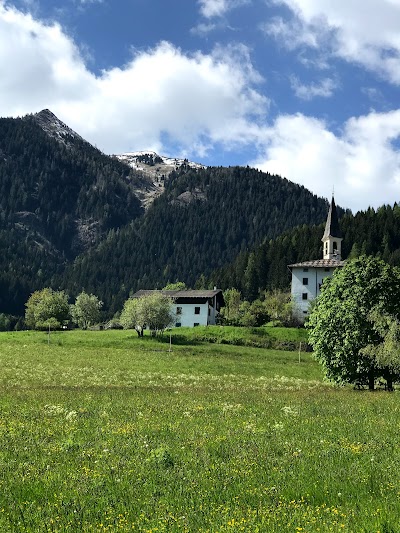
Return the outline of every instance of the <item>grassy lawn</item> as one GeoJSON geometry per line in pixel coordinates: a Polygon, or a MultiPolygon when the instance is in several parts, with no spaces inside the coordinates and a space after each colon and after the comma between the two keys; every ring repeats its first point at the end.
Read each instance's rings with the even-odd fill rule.
{"type": "Polygon", "coordinates": [[[49,345],[46,333],[25,332],[0,334],[0,531],[31,532],[53,531],[224,532],[400,532],[400,449],[399,440],[400,412],[396,393],[354,391],[350,388],[335,388],[323,382],[320,370],[310,354],[292,352],[205,342],[182,331],[169,352],[169,343],[147,338],[139,339],[133,331],[51,333],[49,345]]]}

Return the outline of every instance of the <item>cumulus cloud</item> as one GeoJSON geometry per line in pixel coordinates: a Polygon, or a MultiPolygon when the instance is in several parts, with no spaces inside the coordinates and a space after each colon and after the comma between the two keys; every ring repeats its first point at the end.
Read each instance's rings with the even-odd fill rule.
{"type": "Polygon", "coordinates": [[[251,131],[253,118],[265,114],[269,101],[255,89],[260,77],[252,67],[248,50],[242,45],[214,49],[213,53],[208,55],[200,53],[189,55],[167,42],[162,42],[152,49],[133,53],[131,61],[123,67],[107,70],[97,77],[87,69],[78,49],[58,24],[47,25],[0,3],[0,100],[2,104],[2,115],[20,115],[48,107],[83,136],[108,153],[140,149],[162,149],[165,138],[183,150],[193,146],[203,155],[212,142],[220,142],[226,145],[242,143],[247,134],[246,128],[251,131]]]}
{"type": "Polygon", "coordinates": [[[400,26],[400,2],[396,0],[364,0],[361,6],[358,0],[296,0],[273,0],[277,4],[282,4],[291,9],[293,16],[292,20],[275,19],[264,26],[265,31],[277,38],[290,49],[296,46],[304,45],[312,47],[329,48],[331,53],[348,61],[360,64],[367,68],[380,74],[395,84],[400,84],[400,34],[398,30],[400,26]]]}
{"type": "Polygon", "coordinates": [[[376,207],[385,203],[392,203],[400,198],[400,153],[395,145],[400,137],[400,109],[387,113],[371,113],[365,116],[348,119],[340,135],[333,133],[324,121],[298,114],[279,117],[271,127],[264,132],[265,152],[263,156],[252,162],[257,168],[284,176],[293,181],[300,183],[317,194],[327,197],[334,186],[338,204],[357,210],[364,209],[369,205],[376,207]]]}
{"type": "Polygon", "coordinates": [[[58,24],[46,25],[37,21],[29,14],[23,14],[0,3],[0,97],[2,114],[17,115],[24,114],[38,108],[51,106],[64,100],[73,101],[89,95],[94,85],[93,77],[88,73],[81,60],[79,52],[75,45],[63,32],[58,24]]]}

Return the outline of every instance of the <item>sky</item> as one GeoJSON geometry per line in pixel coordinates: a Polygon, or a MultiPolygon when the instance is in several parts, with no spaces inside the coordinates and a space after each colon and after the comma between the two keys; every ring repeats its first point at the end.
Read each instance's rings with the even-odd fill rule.
{"type": "Polygon", "coordinates": [[[330,199],[333,191],[338,204],[356,211],[400,201],[400,0],[198,0],[0,0],[0,117],[16,117],[48,108],[83,137],[107,154],[118,154],[132,151],[153,150],[162,155],[186,158],[207,165],[250,165],[303,185],[317,195],[330,199]]]}

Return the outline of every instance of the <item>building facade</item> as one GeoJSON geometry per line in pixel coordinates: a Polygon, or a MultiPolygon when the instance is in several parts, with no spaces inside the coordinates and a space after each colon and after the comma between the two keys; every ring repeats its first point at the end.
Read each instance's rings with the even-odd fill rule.
{"type": "Polygon", "coordinates": [[[343,267],[345,263],[342,259],[341,254],[341,245],[343,240],[338,221],[337,209],[333,197],[332,199],[322,239],[323,247],[323,255],[322,259],[307,261],[289,265],[292,274],[291,293],[293,308],[293,317],[303,324],[308,314],[311,302],[320,294],[321,287],[325,278],[331,277],[336,269],[343,267]]]}
{"type": "Polygon", "coordinates": [[[176,318],[175,327],[193,327],[201,325],[215,325],[219,314],[220,309],[224,306],[223,294],[221,289],[216,289],[212,290],[162,290],[158,291],[146,290],[140,290],[133,295],[133,298],[139,298],[155,292],[158,292],[171,298],[173,312],[176,318]]]}

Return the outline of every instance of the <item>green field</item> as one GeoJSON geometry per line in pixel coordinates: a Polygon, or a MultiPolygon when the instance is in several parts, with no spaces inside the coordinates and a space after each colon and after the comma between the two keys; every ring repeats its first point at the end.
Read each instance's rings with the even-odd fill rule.
{"type": "MultiPolygon", "coordinates": [[[[30,532],[99,531],[178,532],[370,532],[391,533],[400,531],[400,412],[397,393],[354,391],[350,388],[337,388],[323,382],[320,368],[310,354],[294,352],[202,341],[206,328],[198,328],[196,335],[183,331],[173,337],[172,352],[168,343],[147,337],[139,339],[134,332],[124,331],[51,333],[49,345],[45,332],[0,333],[0,531],[30,532]]],[[[303,333],[290,332],[296,342],[303,333]]]]}

